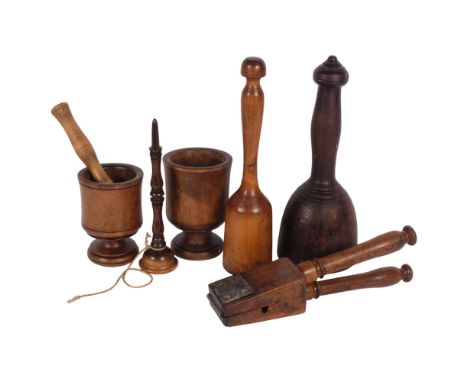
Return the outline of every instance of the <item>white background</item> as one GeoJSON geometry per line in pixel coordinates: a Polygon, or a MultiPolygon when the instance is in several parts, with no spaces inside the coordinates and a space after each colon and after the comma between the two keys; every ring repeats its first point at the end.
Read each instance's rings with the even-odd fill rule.
{"type": "MultiPolygon", "coordinates": [[[[466,39],[468,27],[464,2],[266,1],[125,1],[17,1],[3,1],[0,6],[0,117],[2,270],[0,277],[0,380],[5,381],[184,381],[267,381],[334,380],[385,381],[421,379],[467,381],[466,244],[467,213],[466,192],[467,67],[466,39]],[[231,193],[240,185],[242,149],[239,97],[245,81],[240,75],[240,62],[250,54],[264,58],[268,75],[261,81],[265,94],[265,110],[259,156],[259,181],[274,208],[274,251],[284,205],[294,190],[310,173],[310,121],[317,91],[311,72],[331,54],[335,54],[351,75],[342,92],[343,121],[336,176],[352,197],[357,212],[360,242],[411,223],[420,236],[416,246],[347,270],[346,275],[385,266],[409,263],[415,271],[414,281],[384,289],[364,290],[309,300],[306,314],[247,326],[224,328],[206,299],[208,283],[227,276],[219,258],[204,262],[181,261],[176,272],[155,278],[153,285],[138,291],[121,285],[109,294],[66,304],[73,295],[100,290],[111,284],[121,270],[98,267],[87,259],[86,250],[91,238],[80,227],[80,199],[76,173],[83,167],[50,109],[59,102],[68,101],[77,120],[94,145],[101,162],[126,162],[140,166],[145,172],[143,196],[144,224],[134,239],[142,246],[145,231],[150,231],[152,215],[149,193],[151,119],[158,117],[163,152],[187,146],[217,147],[233,154],[231,193]]],[[[178,231],[166,221],[166,240],[170,240],[178,231]]]]}

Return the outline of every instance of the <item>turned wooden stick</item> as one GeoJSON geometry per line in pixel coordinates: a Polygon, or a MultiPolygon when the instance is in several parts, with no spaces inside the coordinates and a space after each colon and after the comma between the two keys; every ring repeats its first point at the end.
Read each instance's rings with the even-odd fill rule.
{"type": "Polygon", "coordinates": [[[91,175],[96,182],[103,183],[113,183],[112,179],[108,176],[100,164],[93,147],[88,139],[79,127],[75,120],[67,103],[63,102],[52,108],[51,112],[63,127],[76,153],[86,166],[91,174],[91,175]]]}
{"type": "Polygon", "coordinates": [[[161,173],[161,162],[162,148],[160,145],[157,119],[153,119],[152,124],[152,135],[150,151],[150,155],[152,167],[151,188],[150,196],[153,210],[152,238],[151,247],[146,249],[139,263],[141,269],[149,273],[156,274],[163,274],[168,273],[176,269],[178,262],[171,248],[167,246],[164,237],[164,225],[162,215],[162,209],[164,200],[163,181],[161,173]]]}
{"type": "Polygon", "coordinates": [[[151,246],[156,249],[161,249],[166,247],[166,243],[164,237],[164,225],[162,217],[162,208],[164,200],[163,181],[161,173],[161,159],[162,149],[159,142],[158,124],[156,119],[153,119],[152,126],[152,144],[150,148],[150,154],[152,166],[151,191],[150,196],[153,209],[152,239],[151,246]]]}
{"type": "Polygon", "coordinates": [[[401,268],[391,267],[387,267],[360,274],[332,279],[323,281],[316,281],[306,286],[306,299],[315,299],[322,295],[337,293],[359,289],[384,287],[393,285],[401,281],[408,282],[412,280],[413,276],[413,272],[410,266],[405,263],[401,268]]]}
{"type": "Polygon", "coordinates": [[[383,256],[397,251],[402,248],[405,244],[414,245],[417,240],[416,231],[410,226],[405,226],[402,231],[392,231],[378,236],[370,240],[360,244],[321,258],[317,258],[303,262],[297,265],[304,274],[307,284],[325,276],[327,274],[339,272],[344,270],[354,265],[374,258],[383,256]]]}

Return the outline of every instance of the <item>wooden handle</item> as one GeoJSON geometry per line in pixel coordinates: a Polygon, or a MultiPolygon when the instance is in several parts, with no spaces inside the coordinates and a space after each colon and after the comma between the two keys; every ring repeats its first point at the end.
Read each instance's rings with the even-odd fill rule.
{"type": "Polygon", "coordinates": [[[86,136],[81,130],[75,120],[72,114],[68,104],[64,102],[59,104],[52,108],[51,112],[61,124],[67,134],[74,149],[77,154],[87,167],[93,178],[96,182],[103,183],[113,183],[112,179],[107,175],[98,160],[93,147],[86,136]]]}
{"type": "Polygon", "coordinates": [[[412,280],[413,276],[413,272],[410,266],[405,263],[401,268],[389,267],[382,268],[365,273],[323,281],[316,281],[311,284],[307,285],[306,294],[307,299],[317,298],[322,295],[337,293],[359,289],[370,288],[379,288],[393,285],[401,281],[408,282],[412,280]]]}
{"type": "Polygon", "coordinates": [[[348,73],[345,68],[341,65],[335,56],[330,56],[325,62],[315,69],[314,74],[314,80],[319,85],[314,110],[311,127],[311,140],[313,156],[312,173],[312,181],[323,187],[335,184],[335,170],[336,158],[341,129],[341,87],[347,83],[348,79],[348,73]]]}
{"type": "Polygon", "coordinates": [[[415,230],[410,226],[405,226],[402,231],[391,231],[376,237],[368,241],[324,257],[311,260],[298,264],[306,279],[306,283],[310,283],[329,274],[342,271],[356,264],[361,263],[374,258],[383,256],[397,251],[402,248],[405,244],[414,245],[418,239],[415,230]]]}
{"type": "Polygon", "coordinates": [[[246,187],[258,188],[257,171],[257,163],[258,149],[262,122],[264,103],[264,95],[260,83],[260,78],[264,77],[266,73],[266,66],[262,59],[255,57],[249,57],[244,60],[242,64],[241,71],[242,76],[246,77],[246,84],[243,90],[241,100],[242,123],[243,133],[244,157],[243,177],[242,184],[246,187]]]}

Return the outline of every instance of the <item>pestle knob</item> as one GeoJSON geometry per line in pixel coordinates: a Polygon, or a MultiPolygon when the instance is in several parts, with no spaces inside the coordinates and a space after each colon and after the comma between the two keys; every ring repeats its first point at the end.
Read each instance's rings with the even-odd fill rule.
{"type": "Polygon", "coordinates": [[[261,58],[255,57],[247,57],[243,62],[241,68],[241,75],[249,79],[260,79],[266,75],[266,67],[265,63],[261,58]]]}
{"type": "Polygon", "coordinates": [[[96,182],[109,184],[114,182],[106,173],[99,162],[93,147],[88,139],[79,127],[75,120],[67,103],[63,102],[52,108],[51,112],[63,127],[69,138],[76,153],[86,166],[91,174],[91,175],[96,182]]]}
{"type": "Polygon", "coordinates": [[[333,87],[337,87],[344,86],[348,82],[349,76],[347,71],[341,64],[336,57],[332,55],[324,62],[314,70],[313,76],[314,80],[317,84],[327,86],[333,87]]]}

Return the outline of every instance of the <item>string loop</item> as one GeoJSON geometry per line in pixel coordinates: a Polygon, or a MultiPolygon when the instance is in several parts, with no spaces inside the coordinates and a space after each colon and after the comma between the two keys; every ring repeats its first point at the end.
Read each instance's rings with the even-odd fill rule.
{"type": "Polygon", "coordinates": [[[82,298],[87,297],[93,296],[106,293],[114,289],[121,280],[129,287],[134,288],[143,288],[149,285],[153,282],[153,276],[149,273],[141,269],[132,267],[132,266],[136,260],[146,249],[151,248],[151,245],[149,244],[149,240],[152,236],[147,232],[145,236],[145,241],[144,248],[138,252],[138,253],[135,257],[117,279],[112,286],[104,290],[97,292],[75,296],[67,301],[67,303],[71,303],[76,301],[82,298]],[[126,276],[129,271],[134,271],[142,273],[148,276],[150,278],[147,282],[140,285],[134,285],[130,283],[126,280],[126,276]]]}

